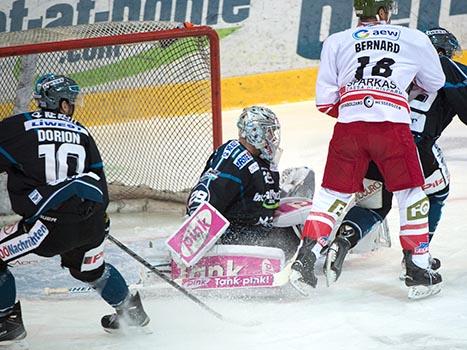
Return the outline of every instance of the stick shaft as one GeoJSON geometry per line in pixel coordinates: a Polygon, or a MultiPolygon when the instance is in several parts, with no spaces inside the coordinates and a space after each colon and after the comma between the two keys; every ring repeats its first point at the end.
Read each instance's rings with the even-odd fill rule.
{"type": "Polygon", "coordinates": [[[134,259],[143,265],[173,287],[190,299],[204,309],[213,315],[217,318],[224,321],[226,320],[224,316],[213,309],[204,303],[184,288],[176,283],[163,273],[153,266],[147,261],[135,252],[122,243],[110,234],[106,237],[109,240],[129,255],[134,259]]]}

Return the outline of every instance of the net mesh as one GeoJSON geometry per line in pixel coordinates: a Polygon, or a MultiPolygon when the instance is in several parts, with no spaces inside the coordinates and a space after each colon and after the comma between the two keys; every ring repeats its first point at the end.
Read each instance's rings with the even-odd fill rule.
{"type": "Polygon", "coordinates": [[[157,32],[184,27],[178,23],[138,22],[124,22],[87,25],[61,28],[35,29],[30,31],[0,34],[0,54],[3,47],[23,45],[30,43],[60,42],[83,38],[103,38],[101,46],[54,51],[22,56],[0,57],[0,118],[36,108],[31,99],[33,83],[38,76],[48,72],[66,75],[77,81],[83,92],[83,106],[77,106],[74,117],[90,129],[102,154],[110,189],[111,199],[142,197],[183,201],[189,188],[195,183],[213,147],[213,136],[215,117],[213,113],[213,104],[216,97],[211,94],[212,78],[211,38],[205,35],[181,37],[174,39],[157,39],[157,32]],[[135,33],[135,43],[106,45],[105,37],[135,33]],[[137,42],[138,33],[154,32],[155,40],[137,42]]]}

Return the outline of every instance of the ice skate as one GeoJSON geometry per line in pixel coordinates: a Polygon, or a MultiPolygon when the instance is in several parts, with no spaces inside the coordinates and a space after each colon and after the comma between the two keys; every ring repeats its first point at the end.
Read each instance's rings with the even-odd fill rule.
{"type": "Polygon", "coordinates": [[[349,250],[350,250],[351,244],[348,239],[342,236],[337,236],[331,244],[327,253],[325,262],[324,267],[324,271],[326,278],[326,282],[328,287],[333,283],[337,281],[342,271],[342,267],[346,256],[349,250]]]}
{"type": "Polygon", "coordinates": [[[316,243],[316,241],[305,238],[302,245],[299,249],[297,257],[291,268],[292,270],[290,277],[290,281],[293,286],[302,294],[306,296],[310,293],[310,287],[316,288],[317,283],[317,279],[314,272],[314,266],[316,261],[316,257],[312,250],[312,249],[316,243]]]}
{"type": "Polygon", "coordinates": [[[9,345],[8,349],[13,348],[10,346],[16,345],[15,348],[22,348],[23,339],[26,337],[26,331],[23,324],[21,310],[20,302],[17,302],[14,306],[10,314],[0,318],[0,347],[4,345],[9,345]]]}
{"type": "MultiPolygon", "coordinates": [[[[432,258],[430,255],[429,261],[431,266],[431,270],[436,271],[440,269],[441,265],[441,261],[437,258],[432,258]]],[[[403,258],[401,262],[401,269],[402,269],[400,274],[399,277],[400,280],[404,281],[406,276],[406,271],[405,258],[403,258]]]]}
{"type": "Polygon", "coordinates": [[[143,308],[140,297],[138,292],[131,296],[120,306],[116,308],[116,313],[103,316],[101,320],[101,324],[105,331],[112,333],[124,333],[128,330],[135,330],[142,329],[147,326],[150,320],[143,308]]]}
{"type": "Polygon", "coordinates": [[[438,294],[441,290],[441,286],[442,278],[440,274],[432,270],[431,266],[427,269],[420,268],[412,262],[412,255],[409,251],[404,251],[404,256],[406,268],[405,284],[409,287],[408,298],[411,299],[421,299],[438,294]]]}

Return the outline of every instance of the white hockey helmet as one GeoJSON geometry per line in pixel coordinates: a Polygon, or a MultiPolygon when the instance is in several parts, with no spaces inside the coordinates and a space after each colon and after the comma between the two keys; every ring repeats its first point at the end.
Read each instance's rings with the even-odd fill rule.
{"type": "Polygon", "coordinates": [[[277,116],[269,108],[258,106],[250,106],[252,107],[245,108],[239,117],[237,124],[240,137],[245,139],[247,142],[260,151],[260,157],[270,162],[276,162],[280,144],[280,125],[277,116]]]}

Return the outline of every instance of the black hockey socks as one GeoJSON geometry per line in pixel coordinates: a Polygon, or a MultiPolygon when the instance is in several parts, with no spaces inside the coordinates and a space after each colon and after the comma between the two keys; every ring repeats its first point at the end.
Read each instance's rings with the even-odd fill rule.
{"type": "Polygon", "coordinates": [[[13,307],[15,303],[16,297],[16,290],[15,279],[7,267],[0,269],[0,296],[1,294],[0,303],[0,317],[1,317],[8,313],[13,307]]]}
{"type": "Polygon", "coordinates": [[[110,264],[106,263],[105,264],[104,272],[103,272],[100,278],[93,282],[89,283],[90,286],[95,289],[108,304],[114,307],[116,307],[124,302],[125,298],[128,296],[129,292],[126,282],[118,270],[110,264]]]}

